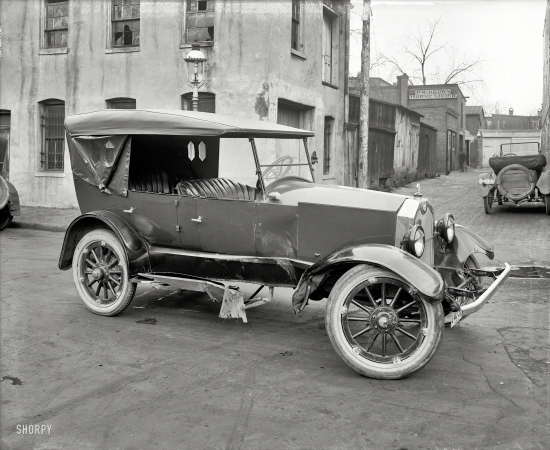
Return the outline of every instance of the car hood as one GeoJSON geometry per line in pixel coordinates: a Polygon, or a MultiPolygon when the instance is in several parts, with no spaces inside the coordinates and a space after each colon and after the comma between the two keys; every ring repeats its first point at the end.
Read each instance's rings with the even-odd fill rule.
{"type": "Polygon", "coordinates": [[[280,195],[280,203],[284,205],[295,206],[299,204],[313,204],[331,206],[343,208],[353,208],[389,212],[397,212],[407,197],[402,195],[388,193],[364,189],[334,185],[323,185],[294,180],[280,182],[272,188],[268,186],[268,192],[278,192],[280,195]]]}

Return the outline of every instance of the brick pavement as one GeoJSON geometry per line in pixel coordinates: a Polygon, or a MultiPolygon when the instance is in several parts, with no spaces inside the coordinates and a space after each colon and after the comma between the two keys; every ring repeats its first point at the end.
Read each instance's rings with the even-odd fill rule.
{"type": "Polygon", "coordinates": [[[445,213],[450,212],[454,215],[456,222],[471,229],[491,242],[495,248],[495,262],[499,264],[506,262],[513,264],[528,264],[550,266],[550,216],[545,215],[544,206],[536,206],[532,204],[523,204],[518,206],[508,205],[499,206],[494,204],[490,215],[484,213],[482,198],[477,194],[477,182],[479,174],[485,170],[470,169],[466,172],[453,172],[449,175],[436,178],[417,181],[403,187],[394,189],[395,193],[410,195],[416,191],[416,184],[419,183],[424,197],[430,200],[436,212],[436,217],[442,217],[445,213]]]}

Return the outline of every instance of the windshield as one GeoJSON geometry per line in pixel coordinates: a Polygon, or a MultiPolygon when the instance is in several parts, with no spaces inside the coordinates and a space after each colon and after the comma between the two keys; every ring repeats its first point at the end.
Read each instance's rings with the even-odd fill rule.
{"type": "MultiPolygon", "coordinates": [[[[295,176],[303,178],[309,181],[314,181],[309,166],[303,140],[299,139],[275,139],[259,138],[254,140],[256,146],[261,173],[266,187],[283,177],[295,176]]],[[[219,167],[219,177],[226,178],[251,186],[256,186],[258,179],[253,151],[251,144],[248,139],[239,138],[235,139],[222,139],[220,144],[219,167]]]]}
{"type": "Polygon", "coordinates": [[[293,139],[282,139],[278,140],[266,139],[256,139],[255,141],[258,155],[258,159],[265,185],[268,186],[281,178],[293,176],[303,178],[309,181],[313,180],[303,140],[293,139]]]}

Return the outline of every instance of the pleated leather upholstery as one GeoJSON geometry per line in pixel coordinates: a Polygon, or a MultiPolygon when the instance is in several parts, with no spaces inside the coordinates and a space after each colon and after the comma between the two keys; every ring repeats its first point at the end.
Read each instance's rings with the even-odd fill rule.
{"type": "Polygon", "coordinates": [[[218,178],[211,178],[209,179],[199,179],[186,181],[182,181],[177,185],[176,190],[179,195],[193,196],[196,197],[229,199],[255,201],[257,191],[255,188],[228,179],[218,178]]]}
{"type": "Polygon", "coordinates": [[[157,193],[174,193],[174,190],[177,183],[176,177],[162,170],[155,168],[150,168],[152,169],[139,171],[137,174],[132,173],[129,182],[129,190],[152,192],[157,193]]]}

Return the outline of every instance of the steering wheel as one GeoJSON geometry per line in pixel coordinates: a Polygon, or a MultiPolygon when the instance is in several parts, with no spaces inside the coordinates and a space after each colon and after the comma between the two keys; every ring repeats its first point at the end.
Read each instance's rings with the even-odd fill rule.
{"type": "Polygon", "coordinates": [[[276,160],[262,172],[263,179],[267,181],[278,179],[286,175],[290,171],[291,167],[289,166],[282,166],[282,164],[292,164],[293,158],[289,156],[284,156],[276,160]]]}

